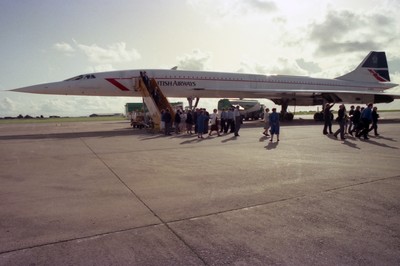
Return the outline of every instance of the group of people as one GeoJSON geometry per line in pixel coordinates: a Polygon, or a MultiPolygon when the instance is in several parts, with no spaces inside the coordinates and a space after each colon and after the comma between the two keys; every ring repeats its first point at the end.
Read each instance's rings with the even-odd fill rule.
{"type": "Polygon", "coordinates": [[[173,117],[168,109],[161,110],[161,129],[165,135],[171,135],[172,124],[174,124],[175,132],[178,134],[186,130],[186,134],[197,134],[198,138],[204,138],[203,134],[208,134],[210,137],[215,131],[219,137],[223,133],[228,133],[228,130],[236,136],[239,136],[239,132],[242,121],[238,106],[235,108],[230,108],[228,111],[222,110],[220,117],[216,108],[211,114],[204,108],[197,108],[193,111],[189,110],[185,111],[181,110],[177,110],[174,117],[173,117]]]}
{"type": "Polygon", "coordinates": [[[264,114],[264,129],[263,133],[266,137],[270,136],[270,142],[273,142],[274,135],[276,134],[277,136],[277,141],[279,141],[280,126],[279,119],[280,119],[279,115],[276,111],[276,108],[272,108],[272,112],[270,115],[269,110],[270,112],[269,108],[266,108],[264,114]],[[271,133],[271,136],[269,134],[267,133],[271,133]]]}
{"type": "Polygon", "coordinates": [[[235,106],[237,107],[233,107],[226,109],[222,109],[220,117],[221,119],[220,123],[221,127],[220,128],[220,132],[228,133],[228,131],[235,134],[235,136],[239,136],[239,132],[242,122],[242,118],[240,113],[239,106],[235,106]]]}
{"type": "MultiPolygon", "coordinates": [[[[239,106],[226,109],[223,109],[219,115],[217,109],[214,109],[211,114],[204,108],[197,108],[192,111],[177,110],[173,118],[169,109],[161,110],[161,124],[160,129],[166,135],[171,135],[172,128],[174,128],[176,135],[186,131],[186,134],[197,134],[198,138],[204,138],[204,134],[208,134],[210,137],[215,131],[218,137],[223,134],[234,133],[234,136],[240,136],[239,132],[242,122],[242,117],[239,110],[239,106]]],[[[269,112],[269,108],[266,108],[264,115],[264,135],[270,137],[270,142],[273,142],[274,136],[275,134],[279,142],[280,125],[279,122],[279,113],[276,112],[276,108],[273,108],[271,115],[269,112]]]]}
{"type": "Polygon", "coordinates": [[[334,103],[327,103],[325,106],[323,111],[324,115],[324,123],[323,134],[333,134],[333,136],[337,138],[340,133],[341,140],[345,140],[345,134],[355,135],[356,137],[361,138],[361,135],[365,140],[369,140],[368,133],[374,129],[375,136],[379,136],[377,129],[378,129],[378,121],[379,115],[377,112],[377,107],[373,107],[373,103],[369,103],[367,106],[362,108],[359,106],[354,107],[354,105],[350,106],[350,111],[347,113],[344,103],[339,106],[338,114],[336,120],[339,124],[339,128],[334,134],[332,131],[332,120],[333,116],[331,112],[331,108],[336,104],[334,103]]]}
{"type": "MultiPolygon", "coordinates": [[[[187,134],[197,134],[197,138],[204,138],[204,134],[211,136],[215,131],[218,137],[223,133],[234,133],[235,136],[239,136],[239,132],[242,122],[242,118],[239,111],[239,106],[230,108],[223,109],[219,115],[216,108],[211,114],[204,108],[197,108],[193,111],[189,110],[185,111],[181,110],[177,110],[173,118],[171,112],[167,109],[161,111],[161,130],[167,135],[171,135],[173,125],[177,134],[186,131],[187,134]]],[[[330,110],[336,103],[327,103],[323,109],[324,119],[323,135],[331,134],[336,138],[340,135],[340,140],[345,140],[345,134],[354,135],[359,138],[363,137],[365,140],[369,139],[368,134],[373,129],[375,136],[379,136],[378,131],[378,121],[379,115],[376,108],[370,102],[364,109],[359,106],[351,106],[348,113],[344,104],[340,104],[337,116],[336,121],[340,127],[333,133],[332,126],[333,115],[330,110]]],[[[262,134],[270,138],[270,142],[273,142],[275,134],[277,141],[279,141],[280,127],[280,117],[275,107],[270,114],[269,108],[266,108],[264,114],[264,130],[262,134]]]]}

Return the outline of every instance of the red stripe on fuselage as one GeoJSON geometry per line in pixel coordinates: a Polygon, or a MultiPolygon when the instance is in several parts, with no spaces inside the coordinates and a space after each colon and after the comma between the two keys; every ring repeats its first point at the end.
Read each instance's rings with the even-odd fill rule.
{"type": "Polygon", "coordinates": [[[115,79],[111,78],[107,78],[104,80],[106,80],[118,88],[123,91],[129,91],[129,89],[127,88],[122,84],[115,79]]]}

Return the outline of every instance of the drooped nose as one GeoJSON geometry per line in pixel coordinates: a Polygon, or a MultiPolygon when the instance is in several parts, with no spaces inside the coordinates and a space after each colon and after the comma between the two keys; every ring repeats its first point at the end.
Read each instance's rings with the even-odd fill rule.
{"type": "Polygon", "coordinates": [[[13,89],[11,91],[27,93],[46,94],[52,94],[65,95],[67,91],[67,88],[63,82],[56,82],[52,83],[49,83],[36,85],[13,89]]]}

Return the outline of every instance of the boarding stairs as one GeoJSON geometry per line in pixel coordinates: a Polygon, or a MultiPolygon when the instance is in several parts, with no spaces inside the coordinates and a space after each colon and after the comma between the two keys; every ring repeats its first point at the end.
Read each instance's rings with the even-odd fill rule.
{"type": "Polygon", "coordinates": [[[155,79],[153,78],[150,79],[147,87],[145,83],[141,77],[138,78],[135,78],[134,82],[135,86],[134,89],[139,92],[142,96],[145,104],[149,112],[151,117],[154,130],[160,130],[161,120],[161,110],[169,110],[173,119],[175,114],[175,113],[173,108],[159,87],[155,79]],[[153,91],[156,90],[157,94],[156,100],[153,91]]]}

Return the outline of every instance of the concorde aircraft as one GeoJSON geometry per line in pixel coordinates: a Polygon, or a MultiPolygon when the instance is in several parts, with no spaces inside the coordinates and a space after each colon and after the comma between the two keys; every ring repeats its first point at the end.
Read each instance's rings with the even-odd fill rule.
{"type": "Polygon", "coordinates": [[[80,75],[63,81],[30,86],[11,90],[19,92],[46,94],[102,96],[128,96],[141,97],[140,93],[135,89],[135,82],[141,77],[140,72],[146,71],[149,78],[154,78],[166,97],[185,97],[189,100],[204,98],[266,98],[272,100],[275,104],[282,105],[282,113],[286,113],[288,105],[306,106],[315,105],[322,105],[327,102],[359,103],[364,104],[371,102],[376,103],[387,103],[400,98],[400,94],[390,94],[384,91],[398,85],[390,82],[388,66],[385,52],[371,51],[358,67],[346,74],[333,79],[314,78],[302,76],[249,74],[217,72],[150,69],[142,70],[126,70],[105,72],[80,75]]]}

